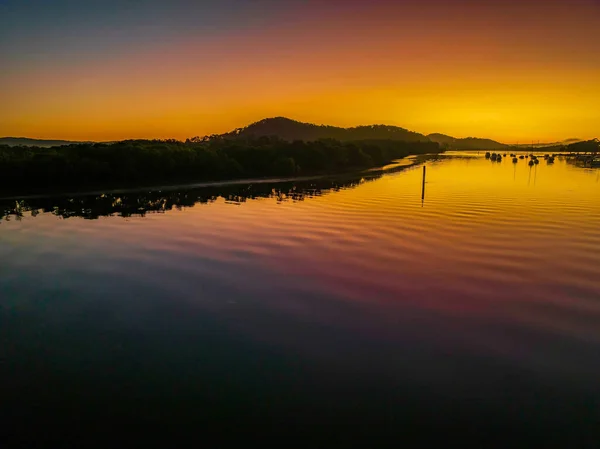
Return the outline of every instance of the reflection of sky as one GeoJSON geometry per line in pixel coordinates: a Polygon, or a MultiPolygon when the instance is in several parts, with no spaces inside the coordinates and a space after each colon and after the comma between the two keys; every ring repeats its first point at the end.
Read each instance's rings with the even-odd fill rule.
{"type": "Polygon", "coordinates": [[[315,0],[135,1],[28,1],[6,0],[0,3],[0,58],[2,62],[0,100],[11,107],[0,110],[0,135],[107,140],[130,137],[184,137],[228,130],[268,116],[285,115],[307,121],[345,126],[378,122],[395,124],[423,132],[441,132],[461,137],[474,134],[504,140],[591,138],[597,133],[599,89],[599,7],[596,1],[550,2],[529,1],[489,2],[427,0],[416,2],[315,0]]]}

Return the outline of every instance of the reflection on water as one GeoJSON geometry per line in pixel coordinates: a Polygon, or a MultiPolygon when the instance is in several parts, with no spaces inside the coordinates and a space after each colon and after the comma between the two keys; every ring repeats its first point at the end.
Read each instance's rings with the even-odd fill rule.
{"type": "MultiPolygon", "coordinates": [[[[0,216],[7,220],[14,218],[19,220],[27,213],[34,217],[41,213],[50,213],[62,218],[81,217],[88,219],[96,219],[102,216],[118,215],[123,217],[142,216],[150,212],[162,213],[175,209],[179,210],[199,204],[211,203],[221,198],[232,204],[240,204],[252,199],[263,198],[275,198],[278,202],[287,201],[299,201],[348,188],[354,187],[362,183],[380,178],[383,173],[391,174],[404,170],[414,164],[414,158],[409,158],[379,169],[371,169],[364,173],[347,174],[331,178],[327,177],[290,180],[284,181],[255,180],[250,182],[210,183],[198,187],[190,186],[177,186],[154,189],[115,191],[47,196],[15,197],[0,199],[0,216]]],[[[437,161],[443,156],[420,156],[420,160],[437,161]]]]}
{"type": "Polygon", "coordinates": [[[284,184],[255,184],[3,201],[5,219],[0,225],[0,365],[4,390],[3,405],[11,411],[10,432],[31,438],[42,435],[54,442],[93,440],[106,447],[113,439],[104,422],[131,444],[149,441],[149,428],[180,438],[284,436],[311,439],[310,447],[393,441],[417,435],[426,443],[451,435],[484,447],[594,447],[600,437],[600,189],[597,170],[579,167],[561,159],[529,168],[525,160],[492,162],[479,155],[456,153],[427,163],[427,184],[423,202],[421,167],[366,179],[314,180],[284,184]]]}
{"type": "Polygon", "coordinates": [[[364,178],[359,177],[351,180],[341,181],[324,179],[308,181],[277,183],[263,183],[242,185],[238,184],[195,188],[177,188],[167,189],[93,194],[52,197],[40,197],[25,199],[9,199],[0,201],[0,209],[7,220],[12,218],[21,219],[28,211],[33,216],[43,213],[50,213],[62,218],[81,217],[88,219],[97,219],[102,216],[118,215],[123,217],[144,216],[149,212],[162,213],[175,209],[179,210],[199,204],[206,204],[222,199],[231,204],[240,204],[252,199],[263,198],[273,198],[279,201],[300,201],[344,188],[350,188],[364,182],[364,178]]]}

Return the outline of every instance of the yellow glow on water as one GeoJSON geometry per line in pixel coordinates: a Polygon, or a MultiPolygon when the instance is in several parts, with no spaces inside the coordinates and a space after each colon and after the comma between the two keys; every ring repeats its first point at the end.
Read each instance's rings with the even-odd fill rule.
{"type": "MultiPolygon", "coordinates": [[[[234,204],[221,197],[213,201],[142,217],[57,220],[51,213],[2,223],[2,229],[43,229],[42,236],[52,233],[51,245],[61,249],[65,257],[75,257],[82,252],[81,244],[74,244],[79,232],[85,232],[85,246],[91,253],[110,250],[110,256],[136,261],[135,267],[150,264],[168,265],[170,259],[184,258],[177,271],[202,270],[215,280],[228,277],[223,264],[273,272],[270,282],[285,284],[291,278],[310,282],[313,289],[329,297],[365,303],[393,303],[398,301],[449,313],[485,315],[508,312],[525,304],[551,300],[557,305],[577,301],[582,308],[594,307],[589,301],[597,296],[600,260],[600,170],[582,169],[560,159],[549,165],[544,161],[530,169],[525,158],[515,166],[507,157],[499,164],[471,154],[428,162],[425,200],[421,200],[422,170],[420,166],[314,196],[307,195],[304,200],[261,198],[234,204]],[[554,284],[580,292],[580,296],[563,295],[554,284]]],[[[4,233],[4,240],[12,245],[40,245],[26,233],[4,233]]],[[[239,192],[252,192],[250,187],[240,185],[239,192]]],[[[252,282],[239,274],[235,282],[252,282]]],[[[576,333],[592,332],[583,325],[576,333]]],[[[133,192],[123,197],[135,198],[133,192]]]]}
{"type": "MultiPolygon", "coordinates": [[[[524,410],[523,436],[533,422],[542,436],[555,424],[570,437],[595,428],[596,409],[585,406],[596,398],[600,365],[594,362],[600,346],[600,170],[580,169],[560,160],[530,170],[525,161],[494,163],[480,156],[427,162],[426,200],[421,201],[421,166],[360,183],[360,176],[348,178],[357,183],[322,193],[296,201],[269,197],[232,204],[223,198],[234,192],[259,192],[256,184],[225,188],[160,190],[116,193],[113,204],[129,203],[135,216],[103,216],[95,220],[57,214],[55,204],[68,204],[74,214],[86,214],[81,205],[97,196],[24,199],[46,211],[0,222],[0,245],[3,334],[13,359],[11,401],[18,408],[26,394],[32,403],[44,402],[42,410],[59,410],[66,390],[85,399],[75,410],[113,410],[117,399],[129,406],[148,396],[153,411],[171,410],[183,396],[184,412],[208,400],[211,413],[215,404],[244,410],[263,393],[294,421],[307,404],[307,428],[314,422],[314,411],[323,409],[324,396],[315,392],[339,391],[339,395],[324,397],[337,406],[322,416],[325,422],[345,408],[354,416],[357,392],[364,391],[368,410],[393,412],[389,426],[397,434],[398,420],[389,404],[426,403],[423,423],[439,415],[440,428],[448,428],[448,416],[459,407],[469,427],[497,430],[513,420],[511,410],[524,410]],[[140,216],[148,200],[162,205],[184,197],[186,206],[140,216]],[[539,405],[558,412],[549,419],[537,418],[539,405]],[[48,370],[47,381],[38,386],[39,368],[48,370]],[[139,366],[150,381],[140,382],[139,366]],[[585,413],[572,415],[580,403],[585,413]],[[57,395],[45,394],[58,384],[57,395]],[[215,202],[193,202],[215,196],[215,202]],[[115,390],[115,379],[126,387],[115,390]],[[93,399],[107,396],[107,403],[93,399]]],[[[1,203],[14,208],[15,201],[1,203]]]]}

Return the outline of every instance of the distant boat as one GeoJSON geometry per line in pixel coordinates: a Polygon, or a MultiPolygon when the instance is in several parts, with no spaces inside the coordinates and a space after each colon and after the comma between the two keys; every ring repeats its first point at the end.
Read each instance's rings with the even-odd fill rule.
{"type": "Polygon", "coordinates": [[[517,157],[513,157],[512,162],[514,163],[518,163],[518,161],[517,157]]]}
{"type": "Polygon", "coordinates": [[[554,162],[554,157],[550,157],[547,159],[547,163],[549,164],[553,164],[554,162]]]}
{"type": "Polygon", "coordinates": [[[525,157],[526,156],[523,155],[519,156],[519,159],[524,159],[525,157]]]}
{"type": "Polygon", "coordinates": [[[490,152],[486,152],[485,157],[486,159],[490,159],[491,155],[490,152]]]}
{"type": "Polygon", "coordinates": [[[530,160],[528,164],[529,166],[533,166],[534,165],[534,161],[532,160],[530,160]]]}
{"type": "Polygon", "coordinates": [[[537,164],[535,165],[539,164],[539,160],[537,158],[535,159],[534,160],[534,164],[537,164]]]}

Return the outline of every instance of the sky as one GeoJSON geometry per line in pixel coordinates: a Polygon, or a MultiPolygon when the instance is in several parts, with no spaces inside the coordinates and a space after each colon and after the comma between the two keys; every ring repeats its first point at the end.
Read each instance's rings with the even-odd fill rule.
{"type": "Polygon", "coordinates": [[[373,123],[396,125],[426,134],[437,132],[459,137],[478,136],[510,143],[600,137],[600,0],[507,0],[503,1],[467,0],[217,0],[104,0],[0,0],[0,136],[85,140],[114,140],[130,138],[184,138],[228,131],[268,117],[283,116],[311,123],[350,126],[373,123]]]}

